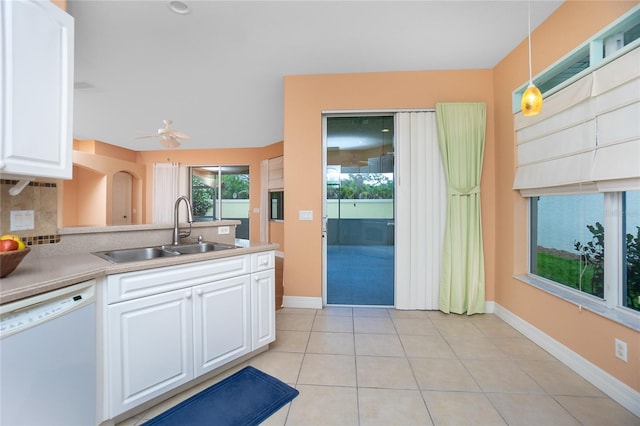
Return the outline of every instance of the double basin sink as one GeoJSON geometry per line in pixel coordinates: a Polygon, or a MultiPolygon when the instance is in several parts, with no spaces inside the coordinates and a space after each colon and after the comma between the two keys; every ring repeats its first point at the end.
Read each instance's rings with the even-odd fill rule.
{"type": "Polygon", "coordinates": [[[237,246],[223,243],[205,242],[200,243],[175,245],[167,245],[147,247],[123,249],[101,251],[91,253],[112,263],[120,263],[149,260],[166,257],[173,257],[183,255],[212,252],[237,248],[237,246]]]}

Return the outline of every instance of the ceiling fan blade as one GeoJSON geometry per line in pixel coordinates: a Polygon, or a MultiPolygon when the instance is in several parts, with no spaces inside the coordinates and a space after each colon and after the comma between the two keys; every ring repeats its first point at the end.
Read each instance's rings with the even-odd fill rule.
{"type": "Polygon", "coordinates": [[[177,138],[182,139],[188,140],[191,139],[190,136],[187,135],[183,133],[176,131],[174,131],[173,134],[173,136],[177,138]]]}
{"type": "Polygon", "coordinates": [[[145,139],[150,138],[157,137],[157,135],[146,135],[142,136],[136,137],[136,139],[145,139]]]}

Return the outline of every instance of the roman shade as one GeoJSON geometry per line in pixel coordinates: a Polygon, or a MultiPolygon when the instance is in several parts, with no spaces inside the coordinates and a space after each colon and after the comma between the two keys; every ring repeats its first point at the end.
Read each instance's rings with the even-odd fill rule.
{"type": "Polygon", "coordinates": [[[268,160],[268,190],[279,190],[284,188],[284,181],[283,158],[281,155],[280,157],[272,158],[268,160]]]}
{"type": "Polygon", "coordinates": [[[542,113],[534,117],[524,117],[520,111],[514,119],[517,142],[517,170],[513,187],[526,196],[559,194],[563,193],[621,191],[640,189],[640,48],[636,48],[587,75],[546,99],[542,113]]]}

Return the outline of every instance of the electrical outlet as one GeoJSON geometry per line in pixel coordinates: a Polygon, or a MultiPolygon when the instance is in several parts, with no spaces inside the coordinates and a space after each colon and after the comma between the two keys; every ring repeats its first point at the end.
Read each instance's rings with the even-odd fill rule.
{"type": "Polygon", "coordinates": [[[218,228],[218,235],[225,235],[230,233],[230,228],[227,226],[221,226],[219,227],[218,228]]]}
{"type": "Polygon", "coordinates": [[[616,338],[615,339],[615,356],[625,362],[627,362],[627,343],[623,341],[616,338]]]}

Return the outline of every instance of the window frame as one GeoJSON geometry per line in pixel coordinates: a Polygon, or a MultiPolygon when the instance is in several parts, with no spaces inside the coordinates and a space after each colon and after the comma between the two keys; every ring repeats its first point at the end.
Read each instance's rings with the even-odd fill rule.
{"type": "Polygon", "coordinates": [[[275,221],[280,222],[284,221],[284,190],[269,190],[269,221],[275,221]],[[275,194],[275,199],[278,203],[276,210],[276,217],[274,217],[273,205],[274,199],[275,194]]]}
{"type": "Polygon", "coordinates": [[[531,248],[532,234],[534,230],[531,203],[533,197],[527,197],[528,209],[528,237],[527,248],[528,252],[527,271],[526,275],[516,275],[515,278],[576,305],[581,309],[586,309],[640,332],[640,312],[625,306],[623,300],[624,295],[623,288],[624,284],[622,279],[625,275],[625,264],[623,260],[625,242],[623,192],[605,192],[603,201],[605,238],[604,243],[606,248],[604,263],[605,274],[604,281],[604,294],[603,299],[540,276],[531,272],[533,257],[531,248]]]}

